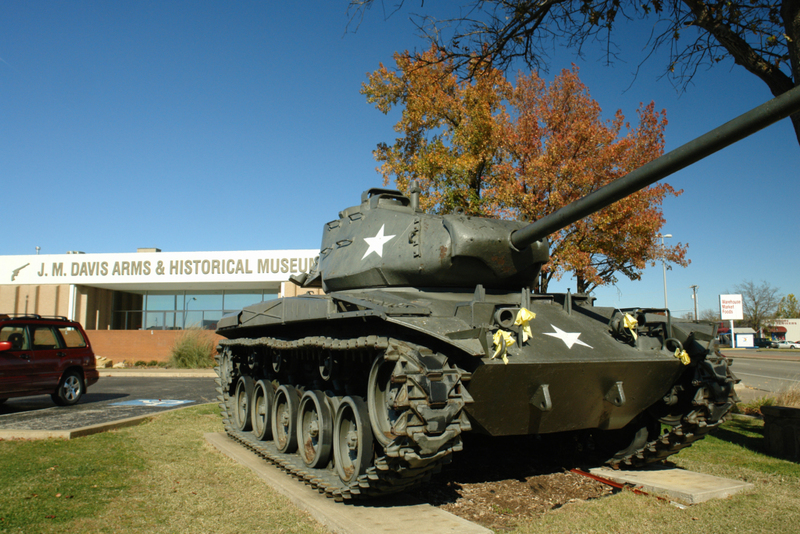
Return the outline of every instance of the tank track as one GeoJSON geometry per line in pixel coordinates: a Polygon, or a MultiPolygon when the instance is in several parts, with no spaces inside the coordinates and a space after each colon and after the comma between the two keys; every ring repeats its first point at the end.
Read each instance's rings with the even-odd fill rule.
{"type": "Polygon", "coordinates": [[[627,468],[635,468],[659,462],[687,447],[691,446],[694,442],[704,438],[708,433],[721,424],[722,420],[712,423],[708,423],[702,410],[696,410],[683,418],[680,425],[672,427],[670,431],[662,434],[656,439],[648,442],[642,447],[622,458],[609,460],[607,464],[614,469],[627,468]]]}
{"type": "MultiPolygon", "coordinates": [[[[696,408],[681,417],[680,424],[671,427],[669,431],[661,434],[655,439],[648,442],[643,446],[624,457],[612,459],[605,463],[614,469],[627,468],[636,468],[659,462],[700,440],[723,423],[738,400],[733,385],[738,381],[727,364],[723,377],[716,378],[713,372],[705,372],[702,368],[692,383],[697,387],[691,405],[696,408]],[[725,400],[723,402],[715,401],[715,399],[725,400]]],[[[710,365],[706,364],[702,367],[713,369],[710,365]]]]}
{"type": "Polygon", "coordinates": [[[460,382],[469,378],[469,374],[459,369],[450,367],[443,356],[436,358],[432,351],[410,343],[379,336],[369,336],[349,339],[337,339],[326,337],[310,337],[289,341],[265,337],[221,340],[217,357],[217,390],[225,431],[233,439],[260,456],[329,497],[342,501],[360,498],[373,498],[399,492],[424,483],[452,459],[452,453],[462,449],[460,433],[469,429],[469,422],[463,410],[465,403],[471,400],[460,382]],[[297,453],[281,453],[273,441],[260,441],[253,433],[241,431],[235,427],[232,406],[231,388],[238,378],[239,370],[222,360],[241,349],[251,352],[255,349],[264,354],[279,354],[317,358],[333,353],[340,357],[373,361],[382,354],[384,362],[395,363],[391,383],[408,384],[409,398],[396,399],[393,406],[399,411],[406,407],[402,423],[393,426],[400,434],[383,447],[375,446],[375,459],[365,473],[349,484],[342,481],[333,467],[334,459],[324,468],[312,468],[306,465],[297,453]],[[446,408],[442,409],[441,400],[436,406],[429,400],[437,398],[426,385],[433,381],[441,382],[444,374],[448,386],[446,408]],[[434,423],[426,424],[425,420],[433,414],[444,413],[447,423],[444,431],[434,423]],[[436,362],[444,363],[444,368],[436,368],[436,362]]]}

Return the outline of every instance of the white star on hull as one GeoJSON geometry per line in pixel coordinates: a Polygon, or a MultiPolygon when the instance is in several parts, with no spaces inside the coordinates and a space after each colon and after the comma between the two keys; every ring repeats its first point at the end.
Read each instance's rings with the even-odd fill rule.
{"type": "Polygon", "coordinates": [[[572,346],[576,344],[588,347],[589,348],[594,348],[578,339],[581,333],[572,333],[566,332],[551,324],[551,327],[557,332],[551,333],[543,333],[546,335],[560,339],[566,344],[567,348],[572,348],[572,346]]]}
{"type": "Polygon", "coordinates": [[[388,241],[395,237],[395,235],[390,235],[388,236],[384,235],[384,229],[385,225],[382,225],[375,237],[369,238],[363,238],[369,246],[362,259],[362,260],[374,252],[380,257],[382,257],[383,247],[388,241]]]}

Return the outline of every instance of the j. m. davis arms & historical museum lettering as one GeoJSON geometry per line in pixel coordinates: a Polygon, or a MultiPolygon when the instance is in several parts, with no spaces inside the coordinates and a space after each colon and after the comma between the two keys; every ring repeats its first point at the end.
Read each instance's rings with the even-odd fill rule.
{"type": "Polygon", "coordinates": [[[38,277],[123,277],[146,276],[192,276],[215,275],[219,276],[265,274],[290,274],[308,272],[313,259],[309,257],[279,257],[271,258],[249,258],[193,259],[118,261],[83,261],[42,263],[37,273],[38,277]]]}

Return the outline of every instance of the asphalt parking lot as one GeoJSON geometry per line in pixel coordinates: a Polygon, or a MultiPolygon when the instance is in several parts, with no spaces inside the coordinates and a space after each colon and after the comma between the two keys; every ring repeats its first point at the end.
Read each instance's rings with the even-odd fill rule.
{"type": "Polygon", "coordinates": [[[121,422],[118,426],[125,426],[126,421],[132,424],[139,418],[186,406],[215,402],[217,396],[213,377],[207,376],[196,377],[126,376],[102,376],[97,383],[90,387],[77,405],[68,407],[55,406],[49,395],[44,395],[9,399],[0,406],[0,438],[73,437],[90,433],[95,429],[111,427],[121,422]]]}

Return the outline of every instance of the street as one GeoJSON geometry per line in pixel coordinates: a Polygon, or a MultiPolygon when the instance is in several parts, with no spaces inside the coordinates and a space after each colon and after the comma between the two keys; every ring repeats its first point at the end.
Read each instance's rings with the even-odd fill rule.
{"type": "Polygon", "coordinates": [[[214,378],[122,377],[101,377],[97,383],[90,387],[77,405],[66,407],[55,406],[49,395],[13,398],[0,405],[0,430],[20,429],[37,430],[69,430],[158,412],[186,405],[216,402],[216,396],[214,378]]]}
{"type": "Polygon", "coordinates": [[[800,362],[763,359],[753,359],[734,356],[732,369],[735,375],[741,379],[743,383],[750,387],[770,392],[780,392],[794,386],[800,385],[800,362]]]}

